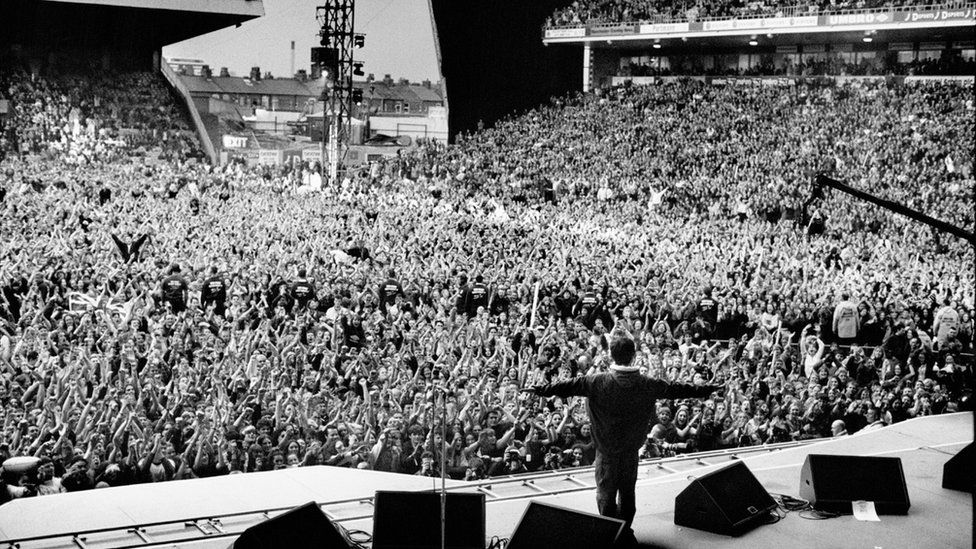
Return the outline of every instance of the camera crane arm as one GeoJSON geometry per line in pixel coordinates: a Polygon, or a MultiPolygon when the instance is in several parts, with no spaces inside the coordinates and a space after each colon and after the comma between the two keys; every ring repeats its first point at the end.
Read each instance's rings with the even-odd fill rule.
{"type": "Polygon", "coordinates": [[[885,209],[905,216],[930,226],[941,232],[951,234],[968,242],[976,248],[976,235],[970,232],[943,221],[936,219],[898,203],[882,199],[866,192],[851,187],[846,184],[822,174],[818,174],[815,179],[814,184],[815,191],[820,190],[824,187],[828,187],[850,195],[881,207],[885,209]]]}

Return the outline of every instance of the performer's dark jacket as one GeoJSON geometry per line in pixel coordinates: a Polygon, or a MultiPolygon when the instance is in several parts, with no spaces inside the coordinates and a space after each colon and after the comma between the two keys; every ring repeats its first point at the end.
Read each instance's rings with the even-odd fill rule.
{"type": "Polygon", "coordinates": [[[592,434],[597,451],[607,455],[634,454],[645,444],[649,426],[649,421],[656,411],[656,399],[704,398],[721,387],[712,385],[697,386],[688,384],[671,383],[643,376],[637,371],[624,371],[612,369],[607,372],[575,378],[567,381],[536,387],[536,393],[542,396],[585,396],[588,414],[592,423],[592,434]]]}

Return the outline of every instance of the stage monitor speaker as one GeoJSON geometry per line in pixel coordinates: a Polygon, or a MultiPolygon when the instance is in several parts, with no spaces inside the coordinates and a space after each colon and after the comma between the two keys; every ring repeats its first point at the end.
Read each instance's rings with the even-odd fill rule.
{"type": "Polygon", "coordinates": [[[581,549],[608,548],[614,544],[624,528],[625,522],[621,520],[531,501],[525,511],[508,544],[505,549],[533,549],[551,547],[562,549],[581,549]]]}
{"type": "Polygon", "coordinates": [[[799,494],[801,498],[808,500],[815,510],[843,514],[853,514],[852,502],[860,500],[873,502],[877,514],[907,514],[910,504],[901,459],[893,457],[873,457],[809,454],[801,470],[799,494]]]}
{"type": "Polygon", "coordinates": [[[944,464],[942,487],[948,489],[963,491],[971,493],[976,493],[976,477],[974,474],[973,464],[976,463],[976,443],[970,443],[944,464]]]}
{"type": "MultiPolygon", "coordinates": [[[[373,531],[372,549],[433,549],[441,547],[441,494],[432,492],[377,491],[374,498],[373,531]]],[[[463,493],[448,493],[446,501],[446,548],[451,549],[485,549],[485,494],[463,493]]]]}
{"type": "Polygon", "coordinates": [[[230,545],[230,549],[346,549],[352,547],[343,532],[328,519],[315,502],[310,502],[251,527],[244,531],[236,541],[230,545]]]}
{"type": "Polygon", "coordinates": [[[738,536],[768,521],[770,511],[776,508],[777,504],[744,463],[739,462],[697,478],[676,497],[674,524],[730,536],[738,536]]]}

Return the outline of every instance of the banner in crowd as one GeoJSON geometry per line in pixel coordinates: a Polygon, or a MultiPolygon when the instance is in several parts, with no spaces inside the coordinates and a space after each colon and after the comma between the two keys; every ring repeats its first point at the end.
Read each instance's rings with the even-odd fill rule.
{"type": "Polygon", "coordinates": [[[308,148],[301,151],[302,160],[308,162],[317,162],[321,164],[322,158],[322,153],[320,148],[308,148]]]}
{"type": "Polygon", "coordinates": [[[820,26],[857,25],[865,25],[891,23],[894,18],[892,12],[864,12],[860,13],[834,14],[820,16],[820,26]]]}
{"type": "Polygon", "coordinates": [[[637,25],[607,25],[605,26],[601,25],[599,26],[593,26],[589,28],[588,36],[595,36],[624,35],[635,34],[637,31],[637,25]]]}
{"type": "Polygon", "coordinates": [[[927,10],[922,7],[917,10],[905,13],[898,13],[895,20],[901,22],[907,22],[912,23],[921,21],[925,22],[930,21],[934,22],[947,21],[972,21],[976,20],[976,9],[969,8],[932,10],[927,10]]]}
{"type": "Polygon", "coordinates": [[[611,80],[612,86],[619,86],[629,82],[635,85],[649,85],[657,83],[657,77],[651,76],[614,76],[611,80]]]}
{"type": "MultiPolygon", "coordinates": [[[[634,85],[650,85],[662,83],[669,83],[695,80],[721,86],[728,85],[745,86],[787,87],[796,85],[797,77],[735,77],[685,76],[666,76],[662,77],[648,76],[616,76],[611,79],[612,86],[619,86],[629,82],[634,85]]],[[[883,80],[883,77],[851,77],[854,78],[878,78],[883,80]]]]}
{"type": "Polygon", "coordinates": [[[242,150],[236,150],[231,152],[231,157],[237,159],[242,159],[249,166],[259,164],[259,151],[254,149],[244,149],[242,150]]]}
{"type": "Polygon", "coordinates": [[[282,151],[283,155],[282,163],[286,165],[294,167],[299,165],[302,161],[302,150],[298,149],[291,149],[282,151]]]}
{"type": "Polygon", "coordinates": [[[904,76],[904,83],[909,84],[915,84],[929,82],[937,82],[941,83],[954,82],[965,82],[976,83],[976,76],[972,75],[947,75],[943,76],[904,76]]]}
{"type": "Polygon", "coordinates": [[[812,15],[813,16],[760,18],[748,19],[735,19],[715,21],[706,21],[702,23],[701,30],[707,31],[722,30],[755,29],[786,28],[814,26],[818,25],[818,16],[812,15]]]}
{"type": "Polygon", "coordinates": [[[282,161],[282,151],[274,149],[262,149],[258,151],[258,162],[262,165],[279,165],[282,161]]]}
{"type": "Polygon", "coordinates": [[[871,75],[845,76],[833,76],[834,81],[839,84],[843,84],[850,83],[856,85],[869,82],[875,83],[880,82],[884,82],[887,78],[886,76],[876,75],[871,75]]]}
{"type": "Polygon", "coordinates": [[[722,78],[710,78],[709,80],[712,85],[721,86],[729,85],[734,86],[754,86],[777,87],[785,87],[794,86],[796,82],[795,78],[777,77],[726,77],[722,78]]]}
{"type": "Polygon", "coordinates": [[[639,34],[664,34],[671,33],[688,32],[690,29],[690,24],[686,22],[682,23],[671,23],[649,24],[643,24],[639,26],[639,34]]]}
{"type": "Polygon", "coordinates": [[[578,38],[586,36],[586,27],[579,27],[577,28],[571,28],[549,29],[545,30],[545,38],[578,38]]]}
{"type": "Polygon", "coordinates": [[[634,85],[650,85],[660,83],[670,83],[694,80],[703,82],[707,82],[710,77],[702,76],[615,76],[611,78],[611,84],[615,87],[629,82],[634,85]]]}

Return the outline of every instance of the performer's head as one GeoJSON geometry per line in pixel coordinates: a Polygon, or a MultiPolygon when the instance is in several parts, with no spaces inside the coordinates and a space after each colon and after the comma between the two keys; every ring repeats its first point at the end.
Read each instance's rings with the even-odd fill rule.
{"type": "Polygon", "coordinates": [[[610,349],[610,354],[615,364],[619,366],[630,366],[634,359],[636,352],[636,345],[634,340],[630,333],[622,329],[614,329],[611,334],[610,349]]]}

